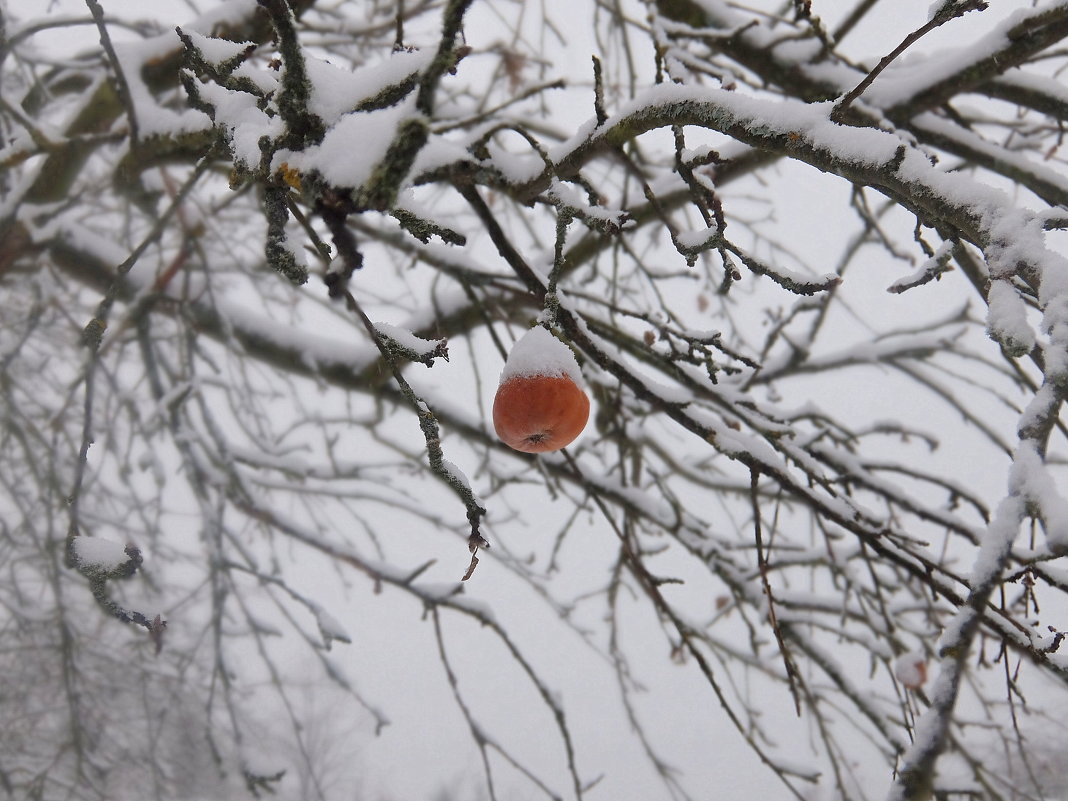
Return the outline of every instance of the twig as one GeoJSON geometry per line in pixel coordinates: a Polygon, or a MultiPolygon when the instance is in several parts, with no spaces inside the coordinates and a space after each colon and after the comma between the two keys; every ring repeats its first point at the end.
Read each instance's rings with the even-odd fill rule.
{"type": "MultiPolygon", "coordinates": [[[[100,359],[100,347],[111,308],[120,294],[123,280],[149,246],[158,240],[196,182],[208,168],[212,161],[210,152],[200,163],[175,196],[171,204],[160,216],[152,230],[121,264],[116,267],[112,282],[98,306],[96,313],[83,332],[83,343],[90,349],[85,369],[82,432],[71,489],[67,498],[69,523],[66,544],[68,555],[72,554],[75,538],[81,535],[80,506],[89,450],[94,441],[93,424],[95,392],[95,378],[100,359]]],[[[93,596],[103,608],[122,622],[132,622],[145,627],[154,637],[166,624],[158,618],[153,622],[144,614],[123,609],[107,595],[106,583],[109,579],[121,577],[84,568],[76,558],[69,561],[88,579],[93,596]]],[[[140,555],[135,559],[131,554],[131,563],[140,564],[140,555]]]]}
{"type": "Polygon", "coordinates": [[[830,117],[832,121],[841,123],[845,122],[849,108],[875,80],[881,72],[917,41],[928,33],[953,19],[957,18],[970,11],[987,9],[987,3],[983,0],[947,0],[927,23],[906,36],[898,46],[880,61],[877,65],[862,81],[839,100],[833,108],[830,117]]]}
{"type": "Polygon", "coordinates": [[[480,522],[486,511],[462,477],[452,470],[445,460],[441,446],[439,425],[435,415],[426,403],[416,393],[404,377],[397,363],[395,352],[370,319],[347,287],[347,278],[332,272],[326,276],[331,298],[343,298],[348,309],[357,315],[370,337],[389,366],[403,397],[409,402],[416,411],[426,443],[429,463],[433,472],[440,478],[458,495],[465,506],[470,527],[468,546],[472,556],[462,580],[466,581],[471,577],[478,563],[477,553],[479,549],[488,549],[491,545],[480,533],[480,522]]]}
{"type": "Polygon", "coordinates": [[[802,679],[790,654],[776,616],[774,596],[769,582],[767,556],[763,545],[762,526],[758,494],[759,471],[752,469],[750,491],[758,564],[763,590],[767,600],[767,616],[770,623],[783,660],[791,695],[793,699],[797,716],[801,717],[801,701],[798,684],[802,679]]]}
{"type": "Polygon", "coordinates": [[[397,0],[397,4],[395,20],[395,38],[393,48],[395,52],[404,50],[404,0],[397,0]]]}
{"type": "Polygon", "coordinates": [[[597,125],[601,125],[607,120],[608,116],[605,110],[604,97],[603,72],[601,61],[596,55],[592,56],[594,80],[594,108],[597,125]]]}
{"type": "Polygon", "coordinates": [[[114,72],[118,92],[126,109],[129,123],[129,136],[131,149],[136,148],[139,142],[139,128],[132,97],[125,75],[110,37],[105,20],[104,11],[97,0],[85,0],[98,30],[101,44],[106,54],[114,72]]]}

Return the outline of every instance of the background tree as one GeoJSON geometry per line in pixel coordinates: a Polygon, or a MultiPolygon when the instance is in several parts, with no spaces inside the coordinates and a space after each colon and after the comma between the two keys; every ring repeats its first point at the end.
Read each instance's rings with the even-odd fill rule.
{"type": "Polygon", "coordinates": [[[1064,736],[1058,713],[1068,669],[1060,652],[1068,531],[1060,411],[1068,385],[1067,183],[1060,148],[1068,102],[1062,82],[1068,2],[889,2],[600,2],[593,4],[235,0],[176,12],[87,0],[85,7],[0,6],[0,363],[0,541],[4,553],[1,788],[15,798],[196,798],[273,793],[289,798],[430,797],[553,798],[709,798],[742,781],[747,793],[802,798],[1039,798],[1059,787],[1036,740],[1064,736]],[[588,432],[564,453],[527,457],[498,443],[485,413],[510,344],[537,321],[574,349],[595,404],[588,432]]]}

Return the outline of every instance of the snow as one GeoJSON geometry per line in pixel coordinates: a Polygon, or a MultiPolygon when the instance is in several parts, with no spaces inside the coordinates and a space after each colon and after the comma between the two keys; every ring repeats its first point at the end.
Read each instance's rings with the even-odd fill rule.
{"type": "Polygon", "coordinates": [[[684,148],[680,154],[683,163],[689,166],[700,163],[704,163],[716,152],[710,145],[702,145],[694,148],[684,148]]]}
{"type": "Polygon", "coordinates": [[[97,537],[81,535],[74,538],[73,543],[73,550],[80,565],[106,572],[114,571],[131,560],[124,544],[97,537]]]}
{"type": "Polygon", "coordinates": [[[318,628],[323,641],[324,648],[329,651],[334,641],[346,643],[352,643],[351,638],[344,626],[332,615],[317,603],[310,601],[306,602],[315,615],[318,628]]]}
{"type": "Polygon", "coordinates": [[[941,12],[944,7],[952,3],[952,0],[934,0],[928,8],[927,17],[928,22],[933,21],[937,15],[941,12]]]}
{"type": "Polygon", "coordinates": [[[1043,312],[1043,329],[1053,331],[1058,325],[1068,323],[1068,259],[1059,254],[1045,252],[1040,254],[1042,267],[1039,291],[1039,302],[1043,312]]]}
{"type": "Polygon", "coordinates": [[[299,153],[281,150],[274,157],[273,169],[280,168],[282,161],[303,172],[317,171],[334,186],[356,188],[363,186],[371,176],[375,168],[383,159],[396,136],[398,125],[413,115],[415,98],[411,97],[389,108],[371,112],[355,112],[344,116],[328,130],[320,144],[311,146],[299,153]]]}
{"type": "Polygon", "coordinates": [[[374,362],[378,356],[377,349],[368,341],[349,341],[323,336],[304,329],[279,325],[276,321],[239,303],[221,299],[215,303],[219,316],[243,338],[261,340],[286,349],[291,349],[301,354],[303,364],[313,371],[328,367],[344,366],[357,373],[374,362]]]}
{"type": "MultiPolygon", "coordinates": [[[[1004,568],[1005,557],[1018,533],[1021,521],[1025,515],[1026,507],[1025,501],[1018,491],[1014,491],[1000,502],[990,523],[983,535],[980,550],[972,567],[971,586],[974,587],[989,580],[1004,568]]],[[[952,642],[957,638],[957,631],[965,622],[968,608],[964,607],[945,629],[941,638],[942,642],[952,642]]],[[[1016,476],[1012,483],[1019,485],[1024,478],[1020,473],[1027,470],[1016,465],[1012,469],[1016,476]]]]}
{"type": "Polygon", "coordinates": [[[183,28],[183,32],[200,52],[204,59],[210,63],[217,65],[240,54],[252,43],[248,42],[238,42],[206,36],[194,30],[187,31],[183,28]]]}
{"type": "Polygon", "coordinates": [[[183,30],[193,30],[203,32],[208,32],[218,29],[233,29],[253,15],[258,7],[256,0],[224,0],[216,6],[201,14],[191,22],[183,26],[183,30]]]}
{"type": "Polygon", "coordinates": [[[1063,103],[1068,104],[1068,89],[1062,81],[1032,74],[1020,68],[1015,68],[1007,71],[997,78],[994,83],[1022,89],[1046,95],[1056,99],[1063,103]]]}
{"type": "Polygon", "coordinates": [[[931,87],[963,73],[977,62],[1004,48],[1010,41],[1010,32],[1030,18],[1037,17],[1060,4],[1058,0],[1030,9],[1016,9],[986,34],[976,39],[969,39],[966,45],[958,47],[946,47],[934,53],[907,52],[891,64],[866,91],[864,97],[882,108],[889,108],[907,101],[931,87]]]}
{"type": "Polygon", "coordinates": [[[894,294],[899,294],[929,279],[929,275],[944,270],[943,266],[950,256],[954,245],[950,240],[942,243],[932,256],[925,261],[919,268],[909,275],[899,279],[887,287],[887,291],[894,294]]]}
{"type": "Polygon", "coordinates": [[[1027,305],[1009,280],[993,280],[990,285],[988,297],[987,331],[992,338],[1003,345],[1011,355],[1021,356],[1031,351],[1036,343],[1036,335],[1027,320],[1027,305]]]}
{"type": "Polygon", "coordinates": [[[1068,501],[1059,491],[1056,484],[1034,442],[1026,440],[1020,444],[1015,455],[1010,475],[1010,489],[1028,501],[1041,518],[1050,549],[1055,553],[1068,553],[1068,501]]]}
{"type": "Polygon", "coordinates": [[[543,159],[535,155],[514,153],[503,148],[500,144],[491,140],[486,147],[489,154],[489,161],[493,168],[500,172],[507,181],[518,184],[533,180],[547,168],[543,159]]]}
{"type": "Polygon", "coordinates": [[[305,57],[305,68],[312,87],[309,109],[329,124],[338,120],[345,114],[352,111],[361,103],[376,96],[388,87],[398,85],[415,75],[427,65],[433,55],[433,50],[420,51],[398,51],[382,62],[351,71],[337,67],[325,60],[309,57],[305,57]]]}
{"type": "MultiPolygon", "coordinates": [[[[639,511],[642,516],[666,528],[676,528],[679,523],[679,518],[674,509],[659,496],[637,487],[625,485],[614,476],[605,475],[601,470],[587,466],[583,471],[584,479],[607,495],[616,497],[630,507],[639,511]]],[[[546,458],[562,460],[562,457],[553,456],[546,458]]]]}
{"type": "MultiPolygon", "coordinates": [[[[1053,257],[1044,246],[1041,234],[1042,215],[1016,209],[1007,194],[964,174],[950,172],[932,162],[928,153],[904,143],[897,133],[835,124],[830,118],[833,103],[806,104],[787,100],[771,101],[708,87],[658,84],[624,105],[600,127],[582,126],[575,136],[550,151],[555,161],[581,163],[620,132],[637,133],[684,119],[694,125],[744,136],[737,129],[747,129],[753,138],[778,137],[798,144],[798,155],[819,166],[830,160],[846,169],[895,168],[890,190],[910,195],[922,209],[927,202],[936,208],[952,207],[969,239],[986,250],[992,273],[1016,268],[1020,261],[1032,266],[1053,257]]],[[[1055,259],[1057,285],[1068,283],[1062,259],[1055,259]]],[[[1050,184],[1063,185],[1062,179],[1050,178],[1050,184]]]]}
{"type": "Polygon", "coordinates": [[[577,384],[582,384],[581,370],[571,349],[542,326],[536,326],[531,329],[513,345],[500,376],[500,384],[517,377],[546,376],[568,377],[577,384]]]}
{"type": "MultiPolygon", "coordinates": [[[[201,111],[183,107],[177,111],[159,104],[156,96],[145,83],[142,76],[145,65],[159,59],[161,54],[181,46],[176,34],[172,31],[165,34],[144,39],[114,42],[113,46],[129,91],[140,136],[175,136],[184,133],[206,130],[211,127],[211,120],[201,111]]],[[[189,35],[196,36],[198,40],[207,40],[192,30],[189,35]]],[[[221,50],[212,47],[208,44],[209,50],[221,50]]]]}
{"type": "Polygon", "coordinates": [[[421,598],[428,602],[436,603],[445,601],[463,593],[465,586],[459,582],[415,582],[410,585],[415,593],[421,598]]]}
{"type": "Polygon", "coordinates": [[[679,246],[685,251],[698,251],[707,248],[719,233],[718,228],[712,227],[680,232],[676,235],[676,239],[679,246]]]}
{"type": "Polygon", "coordinates": [[[548,153],[551,160],[555,163],[562,162],[576,146],[592,138],[595,132],[600,132],[607,129],[611,122],[610,120],[599,126],[595,118],[590,118],[576,128],[574,135],[568,140],[549,148],[548,153]]]}
{"type": "MultiPolygon", "coordinates": [[[[0,194],[0,219],[7,219],[11,218],[26,194],[33,186],[37,177],[36,172],[29,169],[24,175],[18,176],[17,183],[4,193],[0,194]]],[[[16,141],[12,141],[9,147],[0,148],[0,163],[15,163],[27,153],[34,151],[36,146],[28,135],[17,139],[23,144],[18,145],[16,141]]]]}
{"type": "Polygon", "coordinates": [[[627,223],[626,212],[621,209],[598,205],[590,205],[586,194],[573,185],[554,178],[551,183],[546,195],[550,200],[559,207],[580,215],[584,218],[602,221],[616,228],[623,228],[627,223]]]}
{"type": "MultiPolygon", "coordinates": [[[[355,111],[359,106],[392,86],[398,86],[418,73],[433,55],[431,51],[397,52],[383,62],[354,71],[339,68],[321,59],[306,57],[305,65],[311,86],[309,109],[323,120],[327,127],[323,141],[298,153],[282,150],[276,152],[270,169],[279,170],[284,162],[291,168],[304,172],[317,171],[335,186],[358,188],[366,183],[394,140],[398,124],[413,115],[414,97],[411,92],[404,100],[389,107],[370,111],[355,111]]],[[[263,136],[277,140],[284,132],[284,123],[279,115],[270,115],[254,95],[210,84],[197,84],[201,95],[215,110],[215,123],[223,127],[231,144],[235,161],[247,169],[255,168],[261,160],[260,140],[263,136]]],[[[190,33],[191,38],[209,60],[225,60],[240,51],[243,46],[190,33]]],[[[269,91],[277,86],[277,78],[243,64],[236,73],[250,78],[257,86],[269,91]]]]}
{"type": "Polygon", "coordinates": [[[893,668],[895,677],[908,689],[919,689],[927,680],[927,667],[925,653],[918,651],[903,654],[894,661],[893,668]]]}
{"type": "Polygon", "coordinates": [[[247,62],[239,65],[232,73],[232,77],[246,79],[259,89],[265,96],[277,91],[279,83],[275,73],[253,66],[247,62]]]}
{"type": "Polygon", "coordinates": [[[235,162],[242,165],[247,169],[255,169],[259,164],[262,156],[259,144],[260,138],[264,136],[276,138],[284,134],[284,124],[279,116],[271,117],[257,105],[257,98],[248,93],[233,91],[209,82],[198,86],[202,98],[215,108],[215,124],[223,126],[231,146],[235,162]]]}
{"type": "Polygon", "coordinates": [[[1048,165],[1038,163],[1005,147],[991,142],[979,135],[933,113],[925,113],[912,118],[910,125],[916,130],[932,138],[936,143],[941,142],[958,145],[965,149],[966,156],[972,153],[979,154],[992,162],[1007,166],[1022,175],[1036,176],[1035,180],[1051,185],[1052,189],[1060,193],[1068,194],[1068,178],[1050,169],[1048,165]]]}
{"type": "Polygon", "coordinates": [[[391,339],[403,348],[413,352],[422,358],[434,354],[441,344],[441,340],[429,340],[418,336],[406,329],[388,323],[374,322],[374,327],[379,333],[391,339]]]}
{"type": "MultiPolygon", "coordinates": [[[[225,294],[215,296],[211,313],[204,310],[212,320],[217,320],[221,328],[219,333],[233,336],[242,342],[262,342],[281,349],[290,350],[300,354],[301,362],[310,371],[341,367],[352,373],[359,373],[380,358],[377,349],[367,340],[342,339],[323,335],[304,328],[280,325],[278,321],[225,294]]],[[[94,256],[105,264],[120,264],[129,253],[111,240],[67,219],[61,224],[53,223],[36,230],[34,235],[44,239],[54,236],[71,241],[75,247],[94,256]]],[[[143,275],[136,268],[126,276],[135,294],[151,287],[154,276],[143,275]]],[[[189,295],[194,296],[205,290],[204,282],[190,277],[189,295]]],[[[168,293],[178,300],[184,300],[177,287],[169,286],[168,293]]]]}
{"type": "Polygon", "coordinates": [[[643,125],[645,119],[656,120],[682,109],[694,119],[694,124],[704,116],[710,129],[720,129],[737,125],[752,126],[754,131],[767,135],[792,135],[834,154],[837,158],[871,166],[883,164],[892,160],[901,141],[895,136],[882,131],[838,125],[829,119],[833,103],[807,103],[780,99],[773,101],[710,87],[661,84],[644,91],[633,100],[625,104],[591,135],[581,130],[553,152],[554,159],[561,160],[616,127],[626,123],[643,125]]]}
{"type": "MultiPolygon", "coordinates": [[[[657,397],[667,403],[681,406],[693,401],[693,393],[687,388],[674,384],[668,384],[650,377],[610,341],[595,334],[590,328],[583,317],[576,313],[574,320],[586,337],[596,344],[597,348],[618,364],[625,365],[631,377],[641,382],[644,389],[649,395],[657,397]]],[[[714,387],[703,373],[695,373],[708,388],[714,387]]],[[[570,309],[566,296],[561,296],[561,307],[570,309]]]]}
{"type": "Polygon", "coordinates": [[[695,5],[701,8],[709,20],[715,27],[728,29],[741,27],[749,23],[749,17],[743,15],[734,10],[733,3],[728,5],[724,0],[695,0],[695,5]]]}
{"type": "MultiPolygon", "coordinates": [[[[1068,351],[1065,347],[1065,343],[1068,339],[1068,314],[1063,314],[1060,321],[1051,326],[1049,341],[1043,344],[1043,356],[1045,372],[1048,380],[1055,385],[1063,385],[1068,379],[1068,351]]],[[[1047,316],[1051,316],[1050,309],[1046,309],[1047,316]]]]}
{"type": "Polygon", "coordinates": [[[1018,274],[1026,278],[1035,276],[1035,265],[1051,258],[1059,272],[1066,264],[1063,257],[1056,257],[1046,249],[1044,242],[1044,216],[1021,208],[1016,208],[1006,199],[982,214],[981,222],[989,241],[985,243],[984,251],[992,277],[1005,278],[1018,274]]]}
{"type": "MultiPolygon", "coordinates": [[[[449,230],[455,223],[450,222],[441,209],[435,204],[423,202],[411,186],[401,189],[394,203],[394,210],[405,211],[418,218],[442,229],[449,230]]],[[[432,245],[428,243],[419,243],[421,251],[434,254],[433,258],[438,262],[477,271],[485,269],[475,265],[469,254],[453,246],[432,245]]]]}
{"type": "Polygon", "coordinates": [[[413,165],[413,175],[423,175],[459,162],[470,161],[471,157],[462,142],[438,135],[431,137],[424,147],[420,150],[413,165]]]}
{"type": "Polygon", "coordinates": [[[443,458],[442,463],[442,467],[451,478],[458,484],[465,488],[468,492],[472,492],[470,481],[465,473],[454,463],[443,458]]]}

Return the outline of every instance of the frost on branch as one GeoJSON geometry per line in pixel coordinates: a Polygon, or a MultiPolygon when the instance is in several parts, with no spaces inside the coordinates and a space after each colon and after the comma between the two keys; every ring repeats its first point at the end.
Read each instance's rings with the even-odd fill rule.
{"type": "Polygon", "coordinates": [[[111,597],[107,583],[131,578],[143,564],[143,557],[139,549],[133,544],[122,544],[102,538],[84,535],[73,534],[68,537],[66,552],[68,564],[79,572],[88,582],[89,588],[98,605],[108,614],[125,623],[131,623],[144,627],[156,643],[158,653],[161,642],[162,632],[166,625],[159,614],[152,621],[143,613],[125,608],[111,597]]]}
{"type": "Polygon", "coordinates": [[[97,576],[103,579],[120,579],[132,576],[142,562],[142,556],[136,548],[130,545],[125,545],[101,538],[85,536],[77,536],[72,539],[69,551],[75,566],[85,574],[97,576]]]}
{"type": "Polygon", "coordinates": [[[433,366],[435,358],[441,358],[448,362],[448,350],[447,341],[443,339],[434,341],[425,339],[416,335],[409,331],[389,324],[378,322],[374,326],[386,348],[392,353],[394,358],[400,358],[425,364],[429,367],[433,366]]]}
{"type": "Polygon", "coordinates": [[[324,650],[330,651],[334,641],[351,644],[352,640],[346,628],[332,615],[322,607],[317,604],[308,604],[315,615],[318,628],[322,638],[324,650]]]}
{"type": "Polygon", "coordinates": [[[1036,336],[1027,319],[1027,306],[1017,290],[1010,281],[1003,279],[996,279],[991,282],[988,295],[987,329],[990,336],[1005,348],[1006,352],[1013,357],[1019,357],[1031,352],[1036,343],[1036,336]]]}
{"type": "MultiPolygon", "coordinates": [[[[252,62],[252,48],[236,49],[232,43],[177,31],[186,50],[188,69],[182,81],[193,105],[209,114],[226,143],[235,167],[233,178],[235,186],[251,180],[264,186],[266,214],[269,226],[266,250],[268,263],[295,284],[305,283],[307,271],[287,229],[290,218],[290,193],[299,192],[302,201],[342,221],[351,213],[368,209],[391,210],[409,166],[426,138],[417,132],[423,125],[413,107],[418,73],[426,67],[430,55],[416,51],[395,52],[384,61],[349,73],[304,52],[297,38],[294,16],[282,0],[262,0],[278,36],[280,52],[277,63],[263,67],[252,62]]],[[[462,242],[462,236],[425,224],[408,210],[398,210],[398,219],[426,242],[426,229],[453,242],[462,242]]]]}

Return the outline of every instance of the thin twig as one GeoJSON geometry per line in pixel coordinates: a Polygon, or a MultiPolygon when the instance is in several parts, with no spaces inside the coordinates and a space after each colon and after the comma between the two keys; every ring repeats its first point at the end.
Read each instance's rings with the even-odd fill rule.
{"type": "Polygon", "coordinates": [[[960,2],[947,0],[937,13],[923,26],[907,35],[897,47],[882,59],[870,73],[855,87],[843,96],[835,105],[831,113],[831,120],[841,123],[845,121],[850,107],[874,81],[881,72],[917,41],[930,32],[953,19],[957,18],[970,11],[987,9],[987,3],[983,0],[964,0],[960,2]]]}
{"type": "Polygon", "coordinates": [[[104,11],[97,0],[85,0],[98,30],[101,44],[113,69],[119,95],[127,111],[129,129],[130,149],[136,148],[139,142],[139,129],[136,112],[130,90],[123,69],[116,52],[106,25],[104,11]]]}
{"type": "Polygon", "coordinates": [[[759,472],[754,469],[751,473],[751,487],[750,492],[758,565],[764,594],[767,600],[767,616],[770,623],[783,660],[791,695],[793,699],[797,716],[801,717],[801,700],[798,686],[801,678],[787,645],[776,616],[774,596],[769,582],[767,556],[763,542],[761,514],[759,504],[758,486],[759,472]]]}

